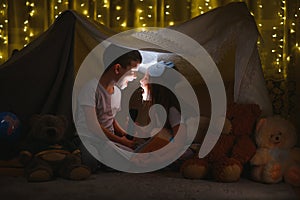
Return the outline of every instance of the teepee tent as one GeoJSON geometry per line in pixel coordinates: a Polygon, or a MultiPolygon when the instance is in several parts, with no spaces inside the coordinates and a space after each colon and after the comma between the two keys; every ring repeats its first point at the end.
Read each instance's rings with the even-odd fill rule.
{"type": "MultiPolygon", "coordinates": [[[[72,94],[75,81],[76,75],[87,55],[100,43],[116,33],[104,26],[89,20],[74,11],[66,11],[60,15],[49,29],[13,56],[6,62],[0,66],[0,89],[1,93],[0,104],[0,112],[13,112],[18,116],[23,125],[23,135],[27,134],[30,117],[34,114],[52,113],[66,115],[70,123],[69,129],[70,137],[75,133],[72,114],[72,94]]],[[[254,19],[248,11],[247,6],[243,3],[232,3],[213,10],[179,25],[168,27],[170,29],[185,34],[198,42],[205,48],[217,65],[224,81],[228,100],[243,103],[257,103],[263,111],[264,115],[272,115],[272,108],[267,92],[257,49],[256,42],[259,35],[254,19]]],[[[180,72],[184,74],[191,83],[199,100],[202,113],[209,115],[209,106],[205,105],[209,102],[209,96],[203,93],[207,91],[201,77],[195,73],[186,61],[177,58],[174,60],[171,55],[170,59],[177,65],[180,72]]],[[[145,39],[143,42],[150,42],[145,39]]]]}

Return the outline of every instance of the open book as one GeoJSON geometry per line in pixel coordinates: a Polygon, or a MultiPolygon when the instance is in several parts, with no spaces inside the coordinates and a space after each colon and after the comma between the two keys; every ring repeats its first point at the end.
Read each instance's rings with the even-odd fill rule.
{"type": "Polygon", "coordinates": [[[137,147],[135,150],[136,153],[143,153],[152,152],[158,150],[162,148],[170,142],[172,141],[173,137],[171,133],[166,129],[162,129],[154,136],[149,139],[144,143],[137,147]]]}

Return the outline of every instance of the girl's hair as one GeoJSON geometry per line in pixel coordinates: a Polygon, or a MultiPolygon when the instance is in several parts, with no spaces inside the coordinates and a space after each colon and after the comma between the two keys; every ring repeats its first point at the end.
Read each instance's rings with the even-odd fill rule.
{"type": "Polygon", "coordinates": [[[171,90],[164,86],[157,84],[152,84],[149,84],[150,97],[150,101],[151,105],[158,104],[162,105],[165,109],[167,113],[167,118],[166,122],[164,126],[165,128],[170,129],[172,128],[170,124],[169,123],[169,111],[171,107],[174,107],[181,113],[180,105],[178,100],[176,96],[171,90]]]}

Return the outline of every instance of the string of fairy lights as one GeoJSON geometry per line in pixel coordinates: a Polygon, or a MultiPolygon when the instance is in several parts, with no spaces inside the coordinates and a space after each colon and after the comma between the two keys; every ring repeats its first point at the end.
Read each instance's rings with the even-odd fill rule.
{"type": "MultiPolygon", "coordinates": [[[[23,30],[20,41],[19,48],[26,46],[28,44],[41,33],[32,28],[38,26],[34,23],[34,19],[42,16],[48,20],[50,25],[65,10],[72,9],[109,27],[120,31],[135,27],[171,26],[199,15],[222,5],[223,0],[187,0],[183,1],[169,0],[66,0],[25,0],[23,26],[19,28],[23,30]],[[42,2],[47,5],[48,11],[44,13],[37,13],[42,2]],[[187,14],[180,16],[178,10],[186,10],[187,14]]],[[[277,79],[286,78],[287,74],[286,67],[292,59],[291,51],[300,53],[300,47],[299,34],[297,38],[297,30],[299,30],[300,5],[297,0],[291,7],[287,6],[287,0],[280,0],[271,11],[276,14],[266,18],[266,13],[270,12],[267,7],[269,7],[269,1],[265,0],[249,1],[245,0],[252,15],[256,18],[257,25],[263,39],[258,41],[259,48],[263,67],[265,73],[275,75],[277,79]]],[[[10,32],[9,34],[10,17],[14,18],[14,13],[9,13],[9,0],[0,0],[0,64],[9,58],[9,54],[12,50],[9,42],[10,32]]],[[[227,3],[237,0],[227,0],[227,3]]],[[[24,4],[24,1],[19,2],[24,4]]]]}

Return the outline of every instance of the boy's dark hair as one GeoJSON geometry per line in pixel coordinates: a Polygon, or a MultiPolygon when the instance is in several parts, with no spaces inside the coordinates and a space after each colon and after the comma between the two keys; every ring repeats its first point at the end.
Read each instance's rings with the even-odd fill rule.
{"type": "Polygon", "coordinates": [[[139,51],[137,50],[131,50],[133,51],[129,51],[129,52],[122,55],[112,62],[108,67],[109,68],[114,65],[116,64],[120,64],[121,66],[125,68],[132,63],[130,62],[133,61],[137,61],[141,63],[142,61],[142,57],[139,51]]]}
{"type": "Polygon", "coordinates": [[[105,72],[109,70],[113,65],[118,64],[119,64],[124,68],[131,64],[131,61],[137,61],[141,63],[142,62],[142,58],[141,53],[137,50],[130,50],[122,47],[114,46],[116,45],[111,45],[111,46],[106,48],[104,55],[104,62],[105,68],[106,66],[105,72]],[[122,55],[116,58],[115,57],[119,55],[122,55]],[[113,61],[109,64],[107,64],[111,61],[113,61]]]}

